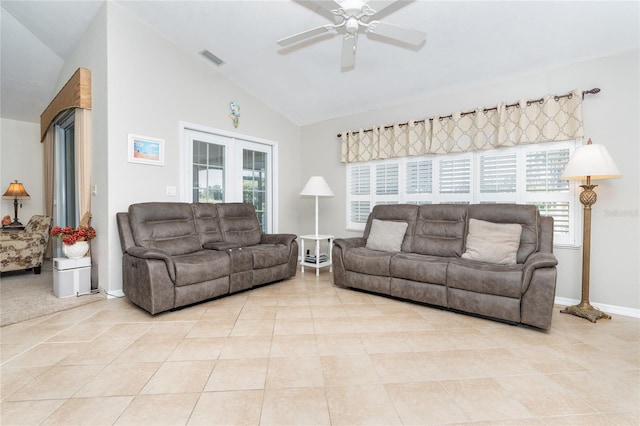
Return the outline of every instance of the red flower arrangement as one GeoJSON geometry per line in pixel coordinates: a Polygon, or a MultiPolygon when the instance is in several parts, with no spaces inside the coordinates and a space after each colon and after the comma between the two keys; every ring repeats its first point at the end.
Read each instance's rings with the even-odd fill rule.
{"type": "Polygon", "coordinates": [[[52,237],[56,237],[61,238],[62,242],[67,245],[72,245],[76,242],[81,241],[89,241],[97,236],[95,229],[92,227],[81,227],[74,229],[70,227],[62,228],[58,226],[54,226],[51,230],[50,234],[52,237]]]}

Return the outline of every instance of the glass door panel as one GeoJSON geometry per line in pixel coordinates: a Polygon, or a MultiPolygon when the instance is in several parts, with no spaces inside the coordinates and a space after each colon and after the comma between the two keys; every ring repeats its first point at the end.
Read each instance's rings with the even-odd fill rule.
{"type": "Polygon", "coordinates": [[[244,202],[253,204],[256,209],[257,214],[263,230],[268,228],[267,199],[268,177],[268,157],[267,153],[248,149],[243,149],[242,180],[242,198],[244,202]]]}
{"type": "Polygon", "coordinates": [[[212,203],[217,203],[225,201],[226,196],[227,166],[226,144],[219,144],[209,140],[204,140],[192,138],[192,160],[191,193],[193,202],[212,203]]]}
{"type": "Polygon", "coordinates": [[[185,201],[209,203],[232,202],[245,202],[253,205],[264,232],[273,232],[274,226],[273,201],[273,147],[268,144],[204,131],[185,129],[183,142],[184,176],[182,183],[185,193],[185,201]]]}

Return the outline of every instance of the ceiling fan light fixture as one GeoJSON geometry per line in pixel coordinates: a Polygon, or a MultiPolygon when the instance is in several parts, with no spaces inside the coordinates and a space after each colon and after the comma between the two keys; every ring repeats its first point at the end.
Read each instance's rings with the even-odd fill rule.
{"type": "Polygon", "coordinates": [[[359,20],[357,18],[353,16],[346,20],[345,28],[348,34],[354,34],[358,31],[360,24],[359,20]]]}

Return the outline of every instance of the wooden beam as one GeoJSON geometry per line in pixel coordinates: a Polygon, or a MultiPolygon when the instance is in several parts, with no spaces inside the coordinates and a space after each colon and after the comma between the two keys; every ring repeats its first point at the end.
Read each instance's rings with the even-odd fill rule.
{"type": "Polygon", "coordinates": [[[91,84],[91,71],[85,68],[78,68],[72,76],[54,98],[41,115],[41,142],[43,141],[47,130],[52,123],[59,114],[64,111],[71,108],[79,108],[92,109],[91,84]]]}

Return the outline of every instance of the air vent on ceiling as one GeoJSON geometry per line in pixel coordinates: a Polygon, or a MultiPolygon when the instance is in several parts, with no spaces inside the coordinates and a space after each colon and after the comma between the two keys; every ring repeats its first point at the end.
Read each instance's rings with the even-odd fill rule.
{"type": "Polygon", "coordinates": [[[224,64],[224,61],[219,58],[215,55],[206,49],[204,49],[199,53],[203,56],[214,63],[218,66],[224,64]]]}

